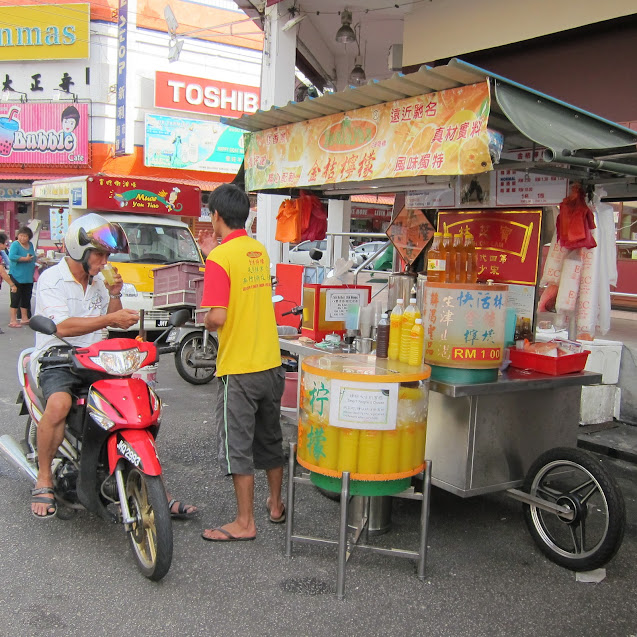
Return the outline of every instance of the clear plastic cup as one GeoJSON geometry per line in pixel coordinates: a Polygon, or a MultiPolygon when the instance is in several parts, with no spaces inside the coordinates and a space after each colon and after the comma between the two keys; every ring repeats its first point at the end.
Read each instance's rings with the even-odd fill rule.
{"type": "Polygon", "coordinates": [[[113,267],[110,263],[107,263],[101,271],[105,281],[109,286],[114,285],[115,281],[114,277],[115,275],[115,271],[113,267]]]}

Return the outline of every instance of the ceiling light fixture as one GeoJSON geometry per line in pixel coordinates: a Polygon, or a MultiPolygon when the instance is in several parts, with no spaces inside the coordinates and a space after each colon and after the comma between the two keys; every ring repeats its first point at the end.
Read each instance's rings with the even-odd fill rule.
{"type": "Polygon", "coordinates": [[[361,30],[361,26],[359,22],[354,28],[358,28],[358,35],[355,40],[357,44],[358,54],[355,58],[355,64],[349,75],[349,84],[356,86],[362,86],[366,81],[366,75],[362,65],[360,48],[361,30]]]}
{"type": "Polygon", "coordinates": [[[341,14],[341,27],[339,28],[335,37],[336,41],[344,44],[353,43],[356,41],[356,35],[354,30],[351,26],[352,20],[352,13],[348,9],[344,9],[341,14]]]}

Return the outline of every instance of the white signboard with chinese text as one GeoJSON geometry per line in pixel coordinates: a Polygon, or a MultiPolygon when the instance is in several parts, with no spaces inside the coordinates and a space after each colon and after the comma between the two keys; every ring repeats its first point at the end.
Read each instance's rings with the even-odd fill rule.
{"type": "Polygon", "coordinates": [[[347,313],[348,306],[353,305],[357,305],[363,307],[367,305],[368,289],[347,289],[339,288],[337,289],[327,289],[326,294],[325,321],[344,321],[347,313]]]}
{"type": "Polygon", "coordinates": [[[353,429],[378,430],[392,430],[396,428],[398,396],[398,384],[368,383],[360,383],[334,379],[331,384],[331,395],[329,421],[331,426],[353,429]]]}
{"type": "MultiPolygon", "coordinates": [[[[525,171],[505,170],[498,170],[496,174],[496,206],[537,205],[550,205],[559,204],[568,193],[568,179],[552,176],[529,173],[525,171]]],[[[539,161],[544,151],[543,147],[534,150],[530,149],[501,154],[503,159],[512,159],[516,161],[526,162],[539,161]]]]}

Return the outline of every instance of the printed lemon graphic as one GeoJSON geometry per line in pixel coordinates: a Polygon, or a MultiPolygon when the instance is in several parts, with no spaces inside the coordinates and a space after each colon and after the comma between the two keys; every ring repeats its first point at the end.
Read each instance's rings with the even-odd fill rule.
{"type": "Polygon", "coordinates": [[[432,124],[414,126],[412,130],[412,138],[409,142],[406,154],[411,155],[425,153],[429,152],[436,127],[432,124]]]}
{"type": "Polygon", "coordinates": [[[459,169],[461,174],[473,174],[485,172],[491,168],[491,162],[487,144],[481,139],[477,137],[467,141],[460,146],[459,159],[459,169]]]}
{"type": "Polygon", "coordinates": [[[304,148],[303,137],[302,131],[298,130],[291,137],[288,146],[288,157],[291,162],[295,162],[300,160],[302,156],[304,148]]]}
{"type": "Polygon", "coordinates": [[[464,109],[454,113],[446,122],[445,126],[448,127],[455,125],[458,126],[466,122],[471,123],[478,118],[476,118],[476,114],[470,110],[464,109]]]}

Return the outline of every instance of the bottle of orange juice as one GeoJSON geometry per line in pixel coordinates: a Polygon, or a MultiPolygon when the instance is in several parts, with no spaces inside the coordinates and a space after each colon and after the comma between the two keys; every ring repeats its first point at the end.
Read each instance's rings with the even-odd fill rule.
{"type": "Polygon", "coordinates": [[[399,360],[404,363],[408,363],[409,361],[411,341],[411,331],[415,323],[416,319],[421,318],[420,312],[417,306],[417,298],[411,296],[409,305],[403,313],[399,353],[399,360]]]}
{"type": "Polygon", "coordinates": [[[464,238],[462,233],[454,234],[454,240],[453,244],[454,248],[454,283],[466,283],[466,261],[467,253],[464,246],[464,238]]]}
{"type": "Polygon", "coordinates": [[[443,249],[442,244],[442,232],[435,232],[431,247],[429,249],[427,257],[427,282],[444,282],[444,276],[446,268],[446,254],[443,249]]]}
{"type": "Polygon", "coordinates": [[[445,274],[445,278],[443,282],[450,283],[454,283],[455,273],[455,251],[453,245],[453,238],[451,232],[446,230],[443,234],[443,248],[446,253],[445,274]]]}
{"type": "Polygon", "coordinates": [[[476,283],[478,266],[477,261],[477,253],[475,247],[473,235],[467,229],[464,240],[465,260],[466,283],[476,283]]]}
{"type": "Polygon", "coordinates": [[[359,446],[359,437],[360,433],[358,429],[352,429],[340,428],[340,438],[338,452],[338,457],[336,471],[347,471],[353,473],[357,473],[359,446]]]}
{"type": "Polygon", "coordinates": [[[399,356],[401,337],[402,321],[404,310],[404,303],[403,299],[397,299],[396,305],[393,309],[390,316],[390,327],[388,351],[388,358],[391,360],[398,360],[399,356]]]}
{"type": "Polygon", "coordinates": [[[423,361],[424,339],[424,328],[421,318],[417,318],[410,333],[410,344],[408,364],[412,366],[417,366],[421,365],[423,361]]]}
{"type": "Polygon", "coordinates": [[[360,430],[359,439],[358,455],[357,472],[363,474],[378,474],[380,469],[380,465],[382,441],[382,431],[374,430],[360,430]]]}

